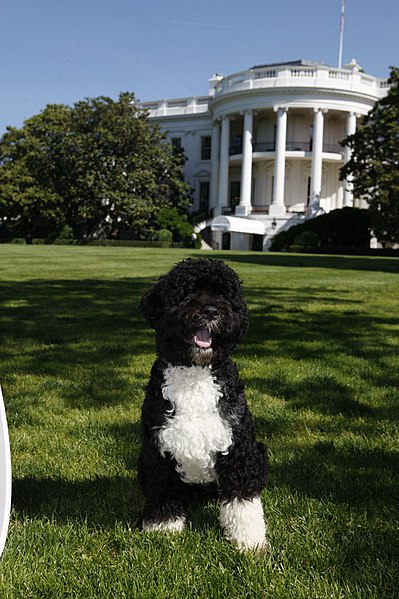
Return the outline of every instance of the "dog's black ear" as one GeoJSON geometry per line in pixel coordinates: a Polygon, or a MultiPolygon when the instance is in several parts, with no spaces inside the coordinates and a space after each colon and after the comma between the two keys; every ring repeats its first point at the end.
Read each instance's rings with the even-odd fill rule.
{"type": "Polygon", "coordinates": [[[159,283],[158,283],[147,293],[143,296],[140,302],[139,307],[143,314],[145,318],[152,327],[155,328],[155,323],[162,313],[163,307],[163,302],[161,296],[161,287],[159,283]]]}

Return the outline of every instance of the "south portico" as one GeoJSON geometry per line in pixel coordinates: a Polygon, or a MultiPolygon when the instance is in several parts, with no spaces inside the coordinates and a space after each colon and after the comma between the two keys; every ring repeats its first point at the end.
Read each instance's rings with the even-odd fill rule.
{"type": "MultiPolygon", "coordinates": [[[[338,138],[329,144],[325,141],[325,119],[329,111],[324,106],[303,107],[276,105],[269,111],[247,110],[237,114],[226,114],[212,123],[212,173],[210,205],[214,215],[212,228],[217,246],[236,250],[267,249],[274,234],[284,228],[303,221],[308,216],[314,216],[330,209],[354,205],[349,181],[341,184],[332,202],[328,197],[328,186],[336,188],[339,184],[339,168],[350,157],[338,144],[338,138]],[[287,135],[290,111],[294,120],[306,119],[310,122],[308,139],[295,139],[295,133],[287,135]],[[269,121],[274,118],[273,139],[254,140],[254,124],[258,126],[266,114],[269,121]],[[233,144],[232,124],[237,132],[237,119],[242,122],[242,132],[239,137],[239,144],[233,144]],[[231,191],[236,179],[239,191],[234,199],[231,191]],[[235,221],[222,220],[227,215],[235,215],[235,221]],[[260,230],[258,224],[263,228],[263,242],[259,242],[260,230]],[[245,225],[245,221],[256,223],[252,228],[245,225]],[[227,242],[226,234],[231,234],[227,242]]],[[[344,111],[334,111],[333,120],[341,119],[342,138],[356,130],[356,113],[344,111]]]]}
{"type": "MultiPolygon", "coordinates": [[[[228,212],[243,217],[256,213],[264,212],[273,217],[282,217],[296,205],[303,204],[302,212],[320,208],[324,210],[346,206],[353,206],[353,199],[349,182],[341,184],[340,197],[334,198],[334,206],[326,205],[326,194],[322,194],[323,169],[327,171],[330,165],[340,166],[350,157],[348,149],[342,149],[337,138],[333,143],[325,143],[324,134],[325,117],[329,111],[326,107],[309,107],[308,109],[285,106],[273,106],[272,111],[275,116],[274,139],[253,142],[254,119],[259,117],[260,111],[248,110],[240,114],[227,114],[212,122],[212,173],[210,206],[216,215],[228,212]],[[287,134],[289,114],[290,110],[297,116],[300,111],[311,116],[308,139],[288,139],[287,134]],[[286,194],[287,173],[297,161],[301,162],[301,170],[310,180],[306,190],[297,188],[295,202],[286,194]],[[231,126],[240,117],[243,123],[239,146],[232,143],[231,126]],[[240,184],[239,196],[235,198],[229,197],[229,185],[234,179],[232,171],[237,172],[238,166],[240,173],[237,179],[240,184]],[[270,197],[267,197],[267,183],[262,182],[262,169],[267,178],[272,179],[272,184],[269,188],[270,197]],[[257,198],[253,197],[255,183],[257,188],[257,198]]],[[[342,120],[342,138],[355,132],[358,114],[346,111],[336,111],[333,120],[342,120]]],[[[339,169],[335,168],[335,173],[338,184],[339,169]]],[[[302,211],[297,207],[296,211],[302,211]]]]}
{"type": "Polygon", "coordinates": [[[360,120],[386,92],[390,82],[365,74],[355,60],[339,69],[317,62],[299,60],[290,62],[259,65],[229,76],[216,75],[210,78],[208,96],[172,99],[145,103],[144,107],[167,134],[173,146],[184,149],[186,160],[184,174],[193,189],[193,210],[208,231],[212,221],[213,237],[208,239],[212,247],[242,249],[267,249],[273,235],[281,229],[321,213],[347,206],[366,207],[364,200],[353,198],[352,181],[340,181],[340,169],[350,158],[350,148],[341,146],[341,140],[355,132],[360,120]],[[262,222],[263,236],[255,226],[248,232],[246,221],[262,222]],[[224,216],[238,220],[219,221],[224,216]]]}

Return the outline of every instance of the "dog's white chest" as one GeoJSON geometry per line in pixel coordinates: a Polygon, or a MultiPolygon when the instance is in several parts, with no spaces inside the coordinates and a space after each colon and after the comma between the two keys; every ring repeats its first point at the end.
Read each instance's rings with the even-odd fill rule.
{"type": "Polygon", "coordinates": [[[232,441],[232,434],[231,427],[221,417],[218,410],[219,400],[222,394],[219,385],[215,380],[209,367],[193,366],[187,367],[179,366],[175,367],[169,366],[164,373],[165,382],[162,388],[162,392],[164,399],[170,402],[173,407],[173,412],[158,434],[159,446],[162,454],[168,452],[173,456],[177,463],[176,469],[184,482],[193,484],[200,483],[209,483],[216,480],[216,474],[214,469],[217,452],[227,453],[232,441]]]}

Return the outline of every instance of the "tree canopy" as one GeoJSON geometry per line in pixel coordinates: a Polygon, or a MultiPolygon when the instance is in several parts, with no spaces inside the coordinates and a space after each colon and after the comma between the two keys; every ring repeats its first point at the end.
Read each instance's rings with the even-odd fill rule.
{"type": "Polygon", "coordinates": [[[85,239],[129,227],[140,238],[150,238],[158,227],[157,216],[162,208],[173,207],[180,213],[188,206],[190,189],[183,179],[184,155],[165,142],[165,136],[156,125],[150,124],[146,113],[138,108],[131,93],[121,93],[117,102],[105,97],[92,98],[77,102],[71,107],[63,105],[49,105],[39,114],[25,121],[22,128],[9,127],[0,141],[0,217],[3,229],[25,236],[55,236],[66,225],[71,227],[76,237],[85,239]]]}
{"type": "Polygon", "coordinates": [[[369,205],[369,209],[373,230],[378,240],[384,243],[399,243],[399,69],[391,66],[391,74],[389,80],[390,87],[386,96],[378,101],[364,119],[363,126],[343,141],[352,151],[351,157],[341,170],[341,180],[353,176],[353,192],[355,197],[366,199],[369,205]]]}

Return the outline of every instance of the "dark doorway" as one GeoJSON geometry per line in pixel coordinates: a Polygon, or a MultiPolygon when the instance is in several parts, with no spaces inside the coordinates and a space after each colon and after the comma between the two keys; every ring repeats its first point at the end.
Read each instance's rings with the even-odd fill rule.
{"type": "Polygon", "coordinates": [[[230,250],[231,244],[231,234],[227,232],[222,234],[222,250],[230,250]]]}
{"type": "Polygon", "coordinates": [[[252,251],[263,251],[263,235],[252,234],[252,251]]]}

